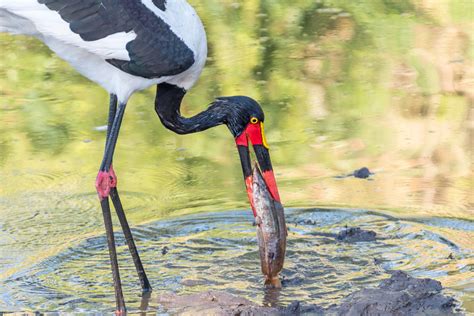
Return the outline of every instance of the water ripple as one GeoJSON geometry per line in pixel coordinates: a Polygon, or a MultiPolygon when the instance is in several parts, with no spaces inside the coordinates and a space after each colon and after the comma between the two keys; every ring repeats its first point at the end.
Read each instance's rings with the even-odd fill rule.
{"type": "MultiPolygon", "coordinates": [[[[472,270],[474,259],[472,251],[463,249],[422,223],[395,219],[373,212],[327,209],[296,210],[288,210],[289,235],[286,265],[282,275],[284,289],[276,294],[263,290],[256,245],[255,228],[251,225],[253,216],[248,212],[224,212],[195,215],[155,222],[136,227],[134,231],[143,261],[155,290],[153,295],[167,291],[186,293],[201,291],[207,289],[225,290],[245,296],[258,303],[278,305],[287,304],[294,300],[304,300],[325,306],[336,303],[354,291],[377,283],[386,276],[385,271],[391,269],[401,269],[419,276],[441,279],[458,298],[462,298],[470,288],[461,289],[466,279],[474,276],[472,270]],[[347,225],[355,226],[376,231],[378,239],[374,242],[348,243],[337,241],[334,236],[347,225]],[[163,256],[161,250],[168,247],[168,253],[163,256]],[[448,258],[454,253],[455,260],[448,258]]],[[[108,311],[114,304],[106,239],[104,235],[98,235],[69,246],[63,251],[12,275],[4,282],[7,289],[1,292],[3,301],[10,309],[17,310],[34,307],[39,310],[72,311],[82,311],[91,310],[108,311]]],[[[137,310],[140,305],[138,280],[122,234],[118,232],[116,239],[125,295],[130,310],[137,310]]],[[[437,222],[445,228],[449,227],[453,220],[437,222]]],[[[152,298],[150,308],[156,308],[152,298]]],[[[471,228],[469,223],[463,222],[467,228],[471,228]]]]}

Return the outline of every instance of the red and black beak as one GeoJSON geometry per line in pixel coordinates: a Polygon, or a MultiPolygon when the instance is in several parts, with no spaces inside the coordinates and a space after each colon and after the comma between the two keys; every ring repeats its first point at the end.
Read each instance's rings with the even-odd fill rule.
{"type": "Polygon", "coordinates": [[[263,121],[254,123],[249,123],[243,133],[235,138],[240,158],[248,197],[255,217],[256,213],[254,203],[252,186],[253,182],[251,158],[250,159],[249,146],[249,140],[252,145],[264,180],[272,198],[281,203],[279,194],[274,175],[271,161],[269,153],[269,148],[265,138],[263,121]]]}

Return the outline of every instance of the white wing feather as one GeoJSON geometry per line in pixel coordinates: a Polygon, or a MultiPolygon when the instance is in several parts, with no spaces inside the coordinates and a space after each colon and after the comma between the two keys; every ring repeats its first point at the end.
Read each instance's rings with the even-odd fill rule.
{"type": "Polygon", "coordinates": [[[38,37],[48,45],[48,38],[57,41],[83,49],[103,59],[113,59],[130,60],[126,46],[127,43],[135,39],[136,35],[133,31],[128,33],[122,32],[113,34],[99,40],[93,41],[84,41],[79,35],[72,32],[69,27],[68,23],[62,19],[58,12],[49,9],[44,5],[39,3],[35,0],[4,0],[0,2],[0,10],[5,10],[0,16],[0,30],[3,29],[11,33],[32,35],[38,37]],[[13,22],[14,19],[7,19],[8,14],[13,14],[26,20],[17,19],[13,22]]]}

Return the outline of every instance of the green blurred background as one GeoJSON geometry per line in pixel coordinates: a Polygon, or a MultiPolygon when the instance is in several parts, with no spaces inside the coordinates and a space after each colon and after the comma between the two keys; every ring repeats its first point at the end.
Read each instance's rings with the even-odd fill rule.
{"type": "MultiPolygon", "coordinates": [[[[472,65],[473,1],[292,1],[262,1],[192,1],[206,26],[209,40],[209,59],[201,79],[184,100],[183,113],[191,115],[202,109],[217,96],[242,94],[251,96],[260,101],[266,113],[266,131],[286,206],[331,205],[416,211],[434,215],[468,217],[473,207],[469,192],[472,188],[473,69],[472,65]],[[331,177],[350,172],[365,165],[377,173],[373,182],[337,181],[331,177]]],[[[104,91],[78,74],[35,39],[2,35],[0,127],[0,163],[2,182],[2,196],[13,197],[24,194],[24,184],[30,190],[44,190],[43,180],[53,190],[94,192],[93,182],[101,157],[105,133],[93,129],[106,123],[108,96],[104,91]],[[84,187],[75,185],[65,174],[84,179],[84,187]],[[54,181],[39,179],[53,173],[54,181]]],[[[153,105],[155,88],[150,88],[130,100],[118,147],[116,163],[122,189],[157,195],[157,209],[166,212],[182,209],[199,200],[215,209],[247,207],[238,160],[233,141],[225,127],[190,136],[177,136],[164,129],[155,115],[153,105]]]]}

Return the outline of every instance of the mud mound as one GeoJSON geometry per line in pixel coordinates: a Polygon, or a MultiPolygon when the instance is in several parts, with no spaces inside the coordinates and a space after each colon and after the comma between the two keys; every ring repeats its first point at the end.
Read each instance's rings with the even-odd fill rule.
{"type": "Polygon", "coordinates": [[[244,298],[239,297],[226,292],[212,291],[200,293],[181,296],[174,294],[167,294],[159,297],[158,302],[164,306],[169,313],[183,315],[236,315],[279,315],[279,309],[275,308],[262,307],[244,298]]]}
{"type": "Polygon", "coordinates": [[[424,279],[414,278],[403,272],[399,271],[393,271],[390,278],[382,281],[377,288],[371,289],[365,289],[354,293],[347,297],[343,302],[336,310],[338,315],[454,315],[458,314],[453,309],[456,305],[454,299],[441,294],[442,287],[440,282],[429,278],[424,279]]]}
{"type": "Polygon", "coordinates": [[[430,279],[413,278],[401,271],[392,271],[390,278],[382,281],[377,288],[360,290],[348,296],[340,305],[331,307],[326,309],[319,306],[296,301],[284,308],[280,307],[262,307],[246,299],[224,292],[213,291],[181,296],[174,294],[162,295],[158,300],[170,313],[184,315],[239,315],[243,316],[258,315],[444,315],[462,315],[455,310],[456,302],[453,298],[445,296],[441,293],[442,289],[440,282],[430,279]]]}
{"type": "Polygon", "coordinates": [[[350,227],[352,228],[347,228],[341,231],[336,237],[337,240],[351,243],[356,242],[362,242],[375,241],[376,239],[376,234],[374,231],[370,231],[364,230],[358,227],[350,227]]]}

